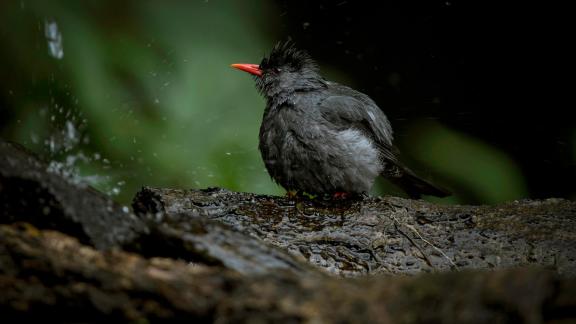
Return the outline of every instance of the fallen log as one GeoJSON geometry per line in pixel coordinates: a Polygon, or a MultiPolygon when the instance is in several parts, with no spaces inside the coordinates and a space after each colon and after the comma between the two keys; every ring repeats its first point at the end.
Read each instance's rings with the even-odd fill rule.
{"type": "Polygon", "coordinates": [[[19,146],[0,141],[0,315],[9,322],[50,319],[60,322],[77,322],[182,320],[268,322],[436,322],[455,323],[576,321],[575,243],[575,202],[558,199],[514,202],[498,206],[444,206],[393,197],[380,197],[338,202],[237,193],[221,189],[189,190],[143,188],[134,199],[133,213],[95,190],[60,175],[19,146]]]}
{"type": "Polygon", "coordinates": [[[114,247],[131,241],[141,233],[146,231],[144,224],[131,213],[105,195],[84,184],[76,182],[49,168],[49,165],[19,145],[0,140],[0,223],[8,223],[18,221],[28,221],[42,228],[51,228],[71,235],[78,238],[83,242],[102,249],[114,247]]]}
{"type": "Polygon", "coordinates": [[[222,223],[207,219],[191,219],[172,214],[164,217],[137,217],[127,209],[120,206],[108,197],[88,186],[73,181],[50,169],[48,165],[20,146],[0,140],[0,217],[0,223],[28,222],[42,229],[54,229],[77,238],[82,242],[100,249],[120,248],[138,252],[145,256],[161,256],[182,259],[191,262],[222,266],[243,273],[259,273],[278,270],[287,270],[299,273],[309,272],[313,269],[309,264],[297,260],[280,249],[243,234],[222,223]]]}
{"type": "Polygon", "coordinates": [[[284,271],[245,275],[223,268],[188,264],[178,260],[159,258],[146,259],[138,255],[117,250],[102,252],[80,243],[75,239],[56,231],[39,230],[26,223],[0,226],[0,313],[6,322],[48,320],[57,322],[150,321],[162,320],[166,321],[197,320],[220,323],[235,322],[315,322],[428,323],[432,322],[453,323],[517,322],[534,323],[576,320],[576,280],[562,278],[553,272],[540,269],[515,269],[487,272],[461,272],[398,277],[375,276],[366,278],[347,279],[325,276],[317,277],[303,276],[284,271]]]}
{"type": "Polygon", "coordinates": [[[260,240],[288,251],[292,254],[332,273],[344,275],[353,275],[382,273],[391,274],[413,274],[425,272],[472,269],[496,269],[534,265],[547,267],[565,275],[576,276],[576,203],[560,199],[518,201],[496,206],[458,206],[438,205],[419,200],[413,200],[394,197],[377,197],[356,201],[339,202],[269,196],[233,192],[221,189],[195,190],[184,190],[153,188],[143,188],[136,196],[133,203],[134,211],[140,215],[155,214],[167,217],[178,215],[182,223],[196,219],[207,219],[220,222],[260,240]]]}

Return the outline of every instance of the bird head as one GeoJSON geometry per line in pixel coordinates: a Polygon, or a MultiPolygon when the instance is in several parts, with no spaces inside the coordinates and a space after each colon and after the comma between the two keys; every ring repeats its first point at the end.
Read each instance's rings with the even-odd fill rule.
{"type": "Polygon", "coordinates": [[[263,58],[260,64],[233,64],[230,66],[249,73],[255,76],[257,89],[266,96],[271,97],[277,94],[294,91],[302,89],[315,88],[324,83],[322,78],[318,73],[318,67],[306,51],[296,49],[292,42],[277,43],[268,56],[263,58]]]}

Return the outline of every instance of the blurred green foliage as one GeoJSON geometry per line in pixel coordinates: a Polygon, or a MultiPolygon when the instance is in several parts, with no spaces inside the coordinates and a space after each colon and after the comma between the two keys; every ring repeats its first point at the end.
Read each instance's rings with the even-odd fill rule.
{"type": "MultiPolygon", "coordinates": [[[[287,38],[276,33],[281,15],[272,3],[263,0],[239,1],[22,1],[3,1],[0,5],[0,24],[2,47],[0,58],[2,113],[1,136],[22,143],[50,160],[67,162],[82,176],[98,175],[101,179],[93,184],[98,188],[115,195],[121,202],[128,202],[139,187],[143,185],[194,188],[218,186],[236,190],[273,194],[284,192],[271,181],[263,166],[257,147],[257,136],[264,103],[257,93],[249,76],[229,68],[229,63],[257,63],[276,40],[287,38]],[[63,37],[64,57],[60,60],[49,56],[44,30],[46,21],[56,22],[63,37]],[[76,133],[86,134],[73,139],[73,149],[68,143],[76,133]],[[69,122],[74,127],[71,135],[69,122]]],[[[430,170],[457,193],[455,197],[444,202],[496,202],[524,197],[526,193],[522,178],[513,162],[495,149],[435,124],[417,124],[401,144],[410,158],[425,170],[430,170]]]]}
{"type": "Polygon", "coordinates": [[[450,183],[453,188],[453,196],[442,200],[453,202],[496,203],[508,201],[528,196],[523,177],[512,159],[496,149],[478,140],[452,130],[430,121],[417,121],[411,126],[412,130],[408,132],[409,136],[403,139],[406,143],[404,152],[408,154],[435,174],[442,175],[443,183],[450,183]]]}
{"type": "Polygon", "coordinates": [[[281,193],[280,189],[269,180],[257,150],[257,135],[264,101],[256,94],[251,77],[229,68],[229,63],[258,60],[273,41],[260,31],[264,29],[263,13],[274,10],[266,3],[254,0],[249,3],[232,2],[178,1],[167,2],[141,1],[125,1],[121,4],[111,1],[63,2],[43,1],[2,4],[1,23],[9,44],[9,54],[4,53],[3,62],[17,65],[19,72],[11,78],[16,84],[2,84],[13,93],[12,119],[16,121],[4,135],[46,154],[50,153],[42,141],[36,145],[31,141],[31,134],[45,140],[64,123],[51,121],[51,116],[58,115],[58,107],[78,110],[87,122],[85,128],[90,142],[80,148],[91,158],[96,153],[102,156],[101,160],[83,164],[80,172],[86,174],[96,173],[109,176],[108,180],[95,185],[108,192],[119,182],[126,182],[119,199],[126,202],[141,185],[188,187],[224,186],[232,189],[268,193],[281,193]],[[64,56],[62,61],[49,57],[43,29],[45,18],[56,21],[63,36],[64,56]],[[40,94],[32,98],[27,95],[31,90],[40,94]],[[111,162],[109,167],[100,161],[104,158],[111,162]]]}

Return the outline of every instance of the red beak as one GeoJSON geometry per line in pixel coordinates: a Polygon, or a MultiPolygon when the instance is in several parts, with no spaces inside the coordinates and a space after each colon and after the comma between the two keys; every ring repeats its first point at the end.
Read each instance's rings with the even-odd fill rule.
{"type": "Polygon", "coordinates": [[[231,67],[237,68],[238,69],[249,73],[257,76],[261,76],[262,75],[262,71],[257,64],[231,64],[231,67]]]}

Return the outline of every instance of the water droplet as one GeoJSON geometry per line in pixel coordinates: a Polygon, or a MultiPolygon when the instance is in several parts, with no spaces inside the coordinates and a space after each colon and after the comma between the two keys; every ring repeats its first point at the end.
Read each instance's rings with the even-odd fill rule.
{"type": "Polygon", "coordinates": [[[66,134],[69,140],[74,141],[77,139],[77,133],[75,128],[72,122],[71,121],[67,121],[66,124],[66,134]]]}
{"type": "Polygon", "coordinates": [[[30,136],[32,143],[36,144],[40,142],[39,141],[38,135],[33,132],[30,135],[30,136]]]}
{"type": "Polygon", "coordinates": [[[45,36],[48,42],[49,54],[53,57],[57,59],[63,59],[63,51],[62,36],[59,30],[57,23],[55,21],[47,20],[45,22],[45,36]]]}

